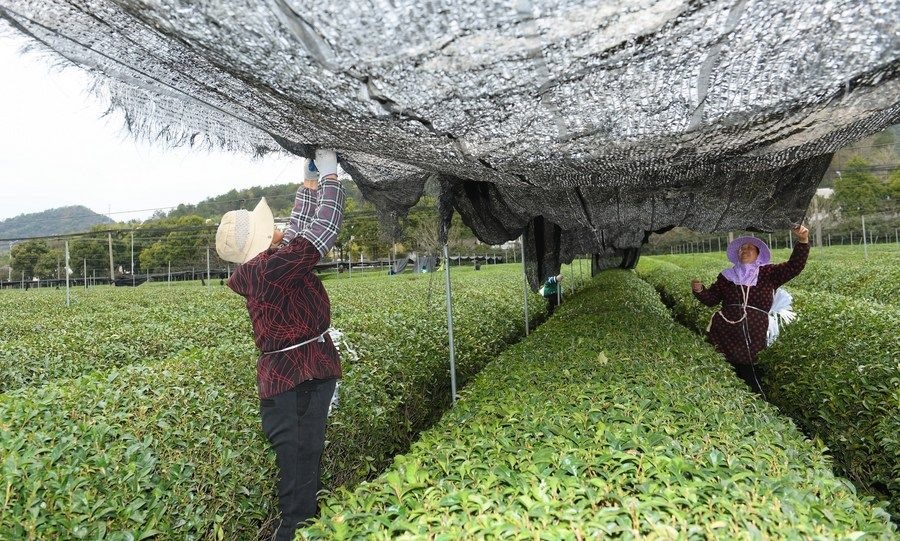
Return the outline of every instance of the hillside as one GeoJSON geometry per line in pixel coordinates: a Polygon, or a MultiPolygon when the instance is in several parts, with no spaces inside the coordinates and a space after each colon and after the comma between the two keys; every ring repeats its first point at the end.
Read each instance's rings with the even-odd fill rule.
{"type": "Polygon", "coordinates": [[[855,158],[860,158],[866,162],[868,171],[883,181],[887,179],[892,172],[900,166],[900,124],[889,127],[890,128],[838,150],[835,154],[829,167],[824,176],[820,187],[833,187],[838,171],[844,169],[849,161],[855,158]]]}
{"type": "MultiPolygon", "coordinates": [[[[278,185],[264,186],[255,186],[240,190],[233,189],[221,195],[210,197],[196,204],[182,204],[170,211],[166,216],[170,218],[192,215],[197,215],[207,218],[217,219],[226,212],[241,208],[251,209],[261,197],[266,197],[268,204],[276,216],[288,216],[293,205],[299,183],[287,183],[278,185]]],[[[345,177],[344,182],[348,198],[357,200],[361,205],[361,195],[353,182],[345,177]]]]}
{"type": "Polygon", "coordinates": [[[51,209],[36,213],[24,214],[15,217],[0,221],[0,238],[12,238],[53,235],[85,231],[96,225],[101,224],[113,223],[113,220],[106,216],[95,212],[86,207],[80,206],[69,206],[51,209]]]}

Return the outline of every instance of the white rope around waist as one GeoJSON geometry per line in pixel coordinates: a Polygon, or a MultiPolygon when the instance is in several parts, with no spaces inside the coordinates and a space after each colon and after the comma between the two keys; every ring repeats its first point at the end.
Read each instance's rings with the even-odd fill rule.
{"type": "Polygon", "coordinates": [[[325,342],[324,336],[329,333],[326,331],[321,334],[303,342],[286,347],[278,350],[267,352],[262,352],[261,355],[266,355],[284,352],[302,347],[313,342],[325,342]]]}

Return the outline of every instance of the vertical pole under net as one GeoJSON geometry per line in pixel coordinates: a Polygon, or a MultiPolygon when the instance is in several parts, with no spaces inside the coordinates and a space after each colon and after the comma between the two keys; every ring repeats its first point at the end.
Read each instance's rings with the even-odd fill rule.
{"type": "Polygon", "coordinates": [[[527,273],[525,265],[524,256],[524,251],[523,249],[522,266],[523,272],[524,312],[525,328],[526,336],[528,336],[530,332],[529,323],[529,317],[528,294],[529,286],[527,277],[527,273]]]}
{"type": "Polygon", "coordinates": [[[862,228],[862,234],[864,250],[864,257],[868,260],[868,244],[866,235],[865,218],[864,216],[861,216],[862,228]]]}
{"type": "Polygon", "coordinates": [[[114,270],[113,249],[112,244],[111,233],[108,233],[109,262],[109,267],[110,271],[109,278],[109,285],[114,285],[114,270]]]}
{"type": "Polygon", "coordinates": [[[69,245],[68,241],[65,241],[65,266],[66,290],[66,307],[70,306],[70,287],[69,272],[70,268],[69,261],[69,245]]]}
{"type": "Polygon", "coordinates": [[[447,318],[449,342],[450,358],[451,392],[452,394],[451,400],[453,405],[455,405],[456,399],[456,386],[455,347],[453,325],[452,300],[451,292],[450,271],[450,261],[446,242],[443,248],[445,260],[445,284],[446,300],[447,318]]]}
{"type": "Polygon", "coordinates": [[[208,245],[207,250],[207,258],[206,256],[207,264],[207,289],[209,292],[210,288],[211,275],[210,258],[210,248],[208,245]]]}

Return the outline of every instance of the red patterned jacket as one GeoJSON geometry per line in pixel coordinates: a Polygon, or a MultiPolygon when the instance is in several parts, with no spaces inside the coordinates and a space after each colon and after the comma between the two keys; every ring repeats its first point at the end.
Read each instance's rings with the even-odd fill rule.
{"type": "Polygon", "coordinates": [[[245,297],[253,328],[256,345],[262,353],[257,363],[257,379],[259,398],[270,398],[310,379],[329,379],[342,377],[339,355],[327,331],[330,325],[330,300],[321,282],[313,270],[315,265],[333,246],[342,217],[344,191],[339,181],[325,179],[319,189],[318,205],[308,203],[316,199],[315,193],[300,187],[291,224],[297,235],[283,248],[271,248],[238,267],[228,281],[228,287],[245,297]],[[323,334],[324,342],[313,341],[305,346],[277,352],[323,334]]]}

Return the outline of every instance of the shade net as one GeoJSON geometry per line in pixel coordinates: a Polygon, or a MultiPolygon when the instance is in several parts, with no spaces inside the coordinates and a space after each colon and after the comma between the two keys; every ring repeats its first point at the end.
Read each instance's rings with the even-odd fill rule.
{"type": "Polygon", "coordinates": [[[835,150],[897,122],[900,117],[900,3],[895,0],[846,1],[796,0],[656,0],[612,1],[526,0],[491,3],[470,0],[313,2],[292,0],[242,1],[0,1],[0,14],[11,30],[91,71],[134,133],[176,144],[210,145],[258,153],[285,151],[307,156],[316,145],[338,149],[342,165],[377,208],[389,234],[420,195],[431,176],[444,188],[443,198],[484,242],[497,243],[524,235],[527,270],[533,287],[578,253],[593,253],[614,264],[623,253],[629,261],[650,233],[682,225],[699,231],[784,228],[800,219],[835,150]]]}

